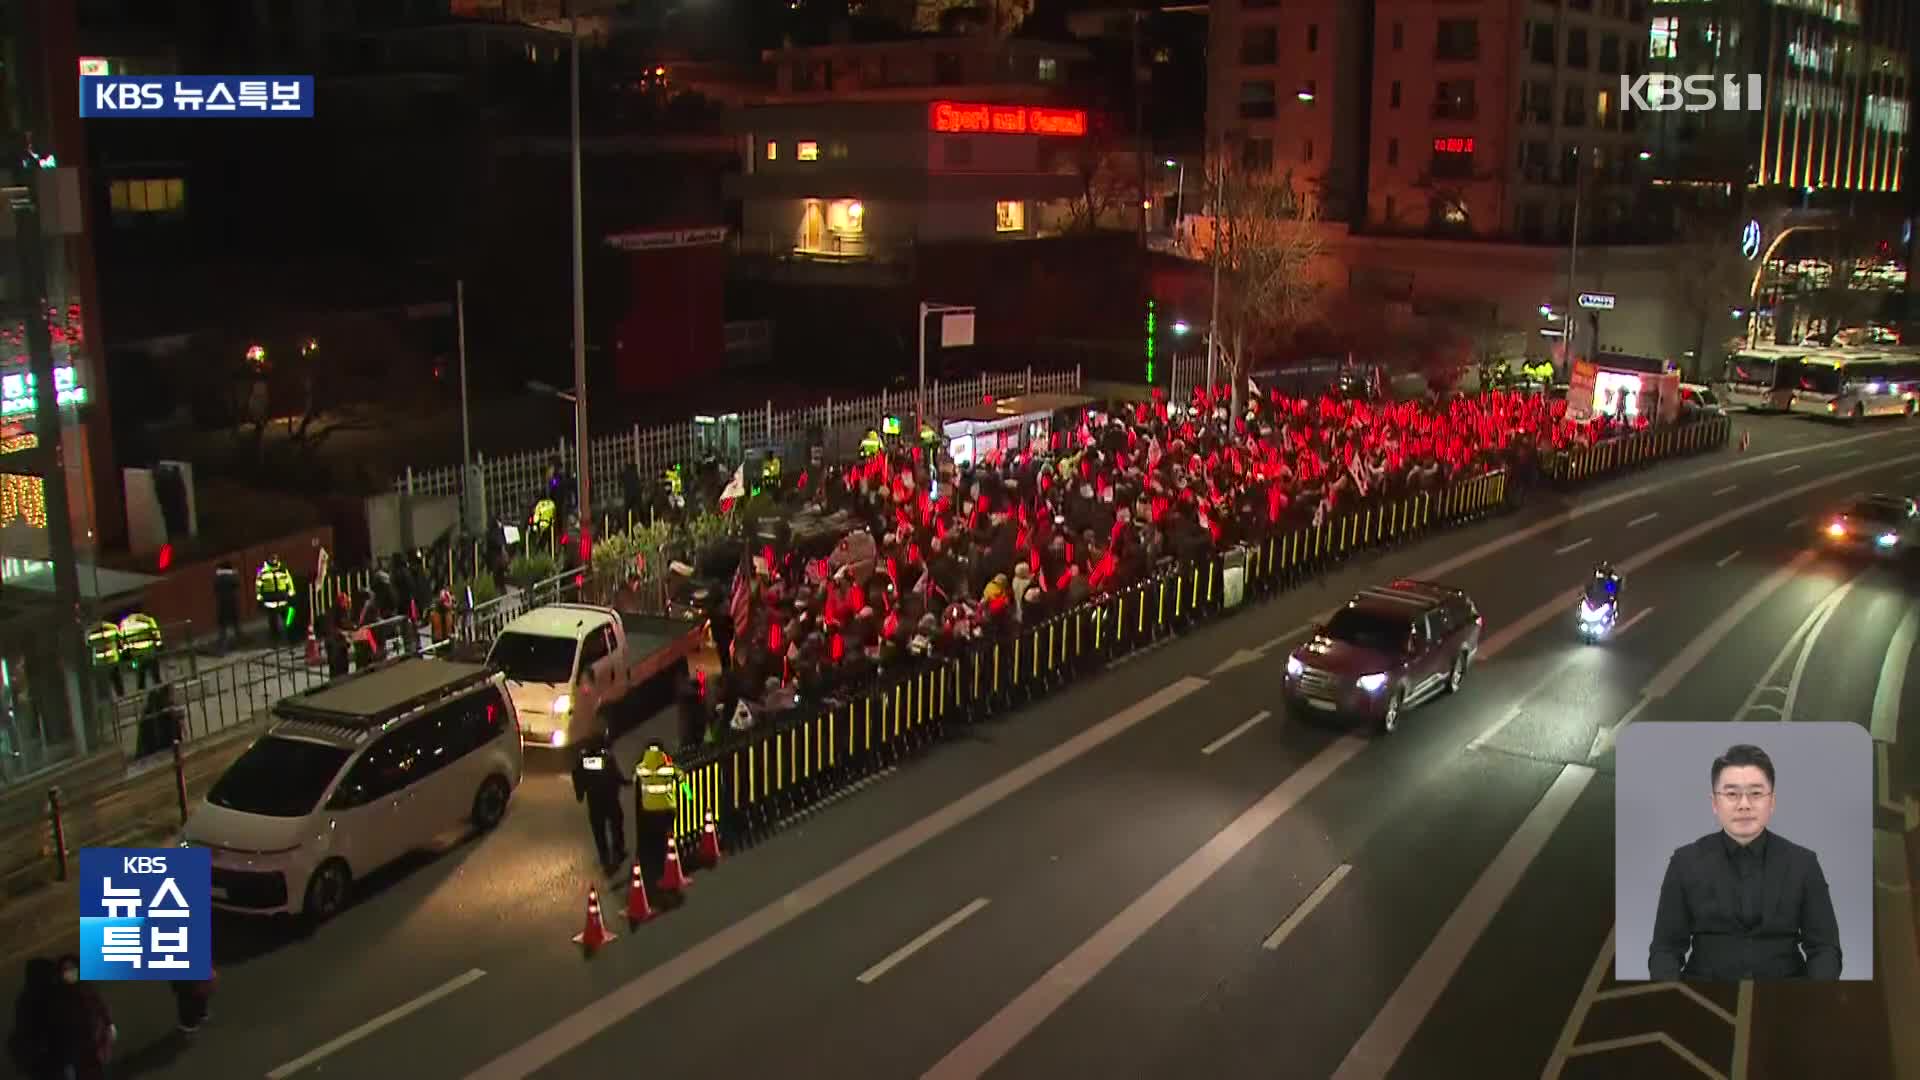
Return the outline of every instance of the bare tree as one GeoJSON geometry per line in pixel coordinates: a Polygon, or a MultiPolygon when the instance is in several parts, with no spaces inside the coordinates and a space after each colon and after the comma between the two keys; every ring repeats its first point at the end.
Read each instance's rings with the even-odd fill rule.
{"type": "Polygon", "coordinates": [[[1732,205],[1692,211],[1681,220],[1679,245],[1673,263],[1674,293],[1692,329],[1694,362],[1691,375],[1696,378],[1709,378],[1720,366],[1719,350],[1731,331],[1739,331],[1745,325],[1734,320],[1732,312],[1749,307],[1755,263],[1745,256],[1738,241],[1745,218],[1732,205]]]}
{"type": "Polygon", "coordinates": [[[1096,231],[1107,226],[1133,230],[1137,220],[1134,209],[1142,198],[1136,155],[1124,147],[1106,116],[1095,116],[1087,138],[1075,141],[1073,148],[1060,160],[1060,170],[1076,177],[1079,191],[1068,203],[1061,231],[1072,233],[1096,231]]]}
{"type": "Polygon", "coordinates": [[[1281,344],[1314,321],[1323,301],[1321,286],[1313,277],[1313,262],[1324,254],[1317,199],[1296,187],[1291,172],[1277,177],[1271,171],[1243,169],[1226,154],[1216,151],[1205,186],[1214,221],[1208,240],[1208,261],[1217,263],[1220,281],[1218,343],[1223,353],[1236,415],[1244,409],[1247,379],[1255,352],[1281,344]]]}

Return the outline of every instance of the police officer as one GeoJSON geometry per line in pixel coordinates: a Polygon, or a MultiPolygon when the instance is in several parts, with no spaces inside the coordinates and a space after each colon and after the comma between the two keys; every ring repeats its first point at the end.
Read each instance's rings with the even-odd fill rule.
{"type": "Polygon", "coordinates": [[[859,447],[859,454],[862,459],[871,458],[879,455],[884,450],[884,442],[878,430],[874,428],[869,428],[861,440],[859,447]]]}
{"type": "Polygon", "coordinates": [[[119,624],[119,642],[121,659],[135,670],[138,690],[146,690],[151,682],[160,682],[159,664],[162,639],[159,623],[150,615],[142,612],[132,612],[123,617],[119,624]]]}
{"type": "Polygon", "coordinates": [[[295,598],[294,581],[276,553],[270,556],[258,569],[255,576],[256,602],[266,615],[269,640],[273,642],[285,641],[292,644],[295,632],[292,623],[292,608],[295,598]]]}
{"type": "Polygon", "coordinates": [[[87,635],[94,668],[98,676],[110,686],[113,694],[117,698],[125,695],[124,684],[120,670],[121,649],[118,624],[110,621],[103,621],[95,626],[87,635]]]}
{"type": "Polygon", "coordinates": [[[577,802],[584,801],[588,808],[590,826],[603,871],[612,873],[626,857],[627,849],[620,798],[621,789],[631,784],[617,761],[611,742],[604,731],[597,730],[577,746],[573,770],[573,783],[577,802]]]}
{"type": "Polygon", "coordinates": [[[650,740],[633,776],[638,792],[636,799],[636,858],[649,885],[656,883],[664,872],[667,840],[674,830],[685,777],[665,751],[660,740],[650,740]]]}

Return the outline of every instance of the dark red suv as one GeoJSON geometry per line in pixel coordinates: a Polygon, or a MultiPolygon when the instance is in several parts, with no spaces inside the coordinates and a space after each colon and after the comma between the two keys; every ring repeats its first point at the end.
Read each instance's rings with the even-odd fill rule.
{"type": "Polygon", "coordinates": [[[1479,646],[1483,620],[1469,597],[1460,589],[1407,579],[1361,591],[1288,657],[1283,693],[1291,716],[1367,719],[1381,734],[1394,732],[1406,710],[1430,698],[1459,689],[1479,646]]]}

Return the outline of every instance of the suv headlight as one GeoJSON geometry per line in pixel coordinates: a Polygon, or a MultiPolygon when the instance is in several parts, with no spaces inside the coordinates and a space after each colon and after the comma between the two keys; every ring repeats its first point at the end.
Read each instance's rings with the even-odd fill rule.
{"type": "Polygon", "coordinates": [[[1377,692],[1386,685],[1388,677],[1385,673],[1374,673],[1361,676],[1357,681],[1358,687],[1367,692],[1377,692]]]}
{"type": "Polygon", "coordinates": [[[1293,656],[1289,656],[1286,663],[1286,672],[1289,677],[1298,677],[1302,675],[1305,669],[1304,663],[1298,658],[1293,656]]]}
{"type": "Polygon", "coordinates": [[[1896,533],[1888,532],[1879,536],[1877,541],[1879,546],[1884,547],[1891,547],[1896,545],[1898,541],[1898,537],[1896,533]]]}
{"type": "Polygon", "coordinates": [[[551,713],[555,715],[566,715],[570,712],[571,704],[570,695],[562,694],[555,697],[552,702],[550,708],[551,713]]]}

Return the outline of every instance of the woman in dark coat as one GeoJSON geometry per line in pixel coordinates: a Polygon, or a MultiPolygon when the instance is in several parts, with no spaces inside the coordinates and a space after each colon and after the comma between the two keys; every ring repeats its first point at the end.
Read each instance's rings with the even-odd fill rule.
{"type": "Polygon", "coordinates": [[[61,1080],[65,1074],[53,1023],[54,1008],[61,986],[58,966],[50,958],[36,957],[27,961],[25,983],[16,1001],[14,1027],[9,1042],[10,1056],[21,1074],[32,1080],[61,1080]]]}

